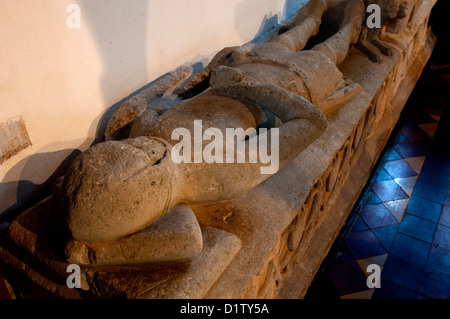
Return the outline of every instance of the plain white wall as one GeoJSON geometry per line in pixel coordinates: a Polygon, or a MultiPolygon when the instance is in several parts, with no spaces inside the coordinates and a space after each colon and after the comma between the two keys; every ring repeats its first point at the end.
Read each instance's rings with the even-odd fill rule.
{"type": "MultiPolygon", "coordinates": [[[[263,26],[281,22],[285,17],[294,13],[307,0],[84,0],[1,0],[0,8],[0,123],[17,116],[23,117],[33,145],[0,165],[0,214],[13,208],[39,195],[39,191],[49,188],[56,175],[55,171],[70,154],[76,155],[75,150],[85,151],[93,142],[98,132],[99,121],[112,106],[151,81],[181,65],[192,65],[199,62],[205,64],[221,49],[227,46],[241,45],[250,41],[265,30],[263,26]],[[81,7],[81,23],[79,29],[68,28],[66,22],[71,13],[66,10],[71,3],[81,7]]],[[[71,157],[61,167],[66,167],[71,157]]]]}

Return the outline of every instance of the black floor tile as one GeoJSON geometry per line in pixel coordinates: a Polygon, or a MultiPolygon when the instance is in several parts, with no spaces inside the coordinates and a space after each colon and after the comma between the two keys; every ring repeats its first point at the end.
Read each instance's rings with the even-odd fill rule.
{"type": "Polygon", "coordinates": [[[390,251],[390,255],[395,255],[419,266],[425,266],[427,261],[429,252],[431,247],[431,244],[425,242],[415,238],[405,235],[401,233],[398,233],[394,241],[390,251]]]}
{"type": "Polygon", "coordinates": [[[396,284],[413,291],[417,291],[419,287],[422,280],[424,268],[411,261],[392,254],[389,255],[383,268],[382,275],[382,285],[385,280],[389,281],[396,284]]]}
{"type": "MultiPolygon", "coordinates": [[[[429,220],[433,222],[438,222],[442,209],[442,205],[423,198],[418,197],[413,195],[409,202],[406,212],[409,214],[413,215],[429,220]]],[[[417,183],[415,188],[417,188],[417,183]]]]}
{"type": "Polygon", "coordinates": [[[426,269],[423,278],[422,282],[418,291],[422,294],[431,298],[436,299],[450,299],[450,277],[437,271],[426,269]]]}
{"type": "Polygon", "coordinates": [[[399,228],[399,232],[410,236],[426,242],[431,244],[433,240],[435,231],[436,231],[437,223],[418,217],[409,214],[405,214],[399,228]]]}
{"type": "Polygon", "coordinates": [[[414,299],[418,298],[416,293],[396,284],[390,282],[386,280],[382,280],[381,284],[381,288],[375,290],[372,299],[414,299]]]}

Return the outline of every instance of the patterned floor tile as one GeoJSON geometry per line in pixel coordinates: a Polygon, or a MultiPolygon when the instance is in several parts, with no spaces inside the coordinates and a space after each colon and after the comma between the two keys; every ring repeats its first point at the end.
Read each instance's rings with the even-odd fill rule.
{"type": "Polygon", "coordinates": [[[394,148],[399,155],[403,158],[417,157],[426,155],[426,153],[422,145],[418,143],[412,142],[404,142],[406,143],[401,143],[394,145],[394,148]]]}
{"type": "Polygon", "coordinates": [[[427,124],[423,124],[419,125],[420,128],[432,138],[433,138],[435,134],[437,129],[438,123],[429,123],[427,124]]]}
{"type": "Polygon", "coordinates": [[[8,290],[7,286],[2,276],[0,274],[0,300],[12,299],[11,298],[11,297],[8,290]]]}
{"type": "Polygon", "coordinates": [[[386,153],[383,159],[386,161],[397,160],[402,158],[393,148],[389,148],[386,153]]]}
{"type": "Polygon", "coordinates": [[[342,295],[340,299],[360,300],[366,300],[371,299],[375,289],[370,289],[368,290],[367,290],[351,294],[343,296],[342,295]]]}
{"type": "MultiPolygon", "coordinates": [[[[367,195],[357,204],[358,210],[354,211],[353,223],[347,229],[337,243],[341,242],[341,252],[337,253],[348,265],[341,264],[333,270],[335,275],[340,273],[341,279],[335,276],[333,286],[339,287],[340,299],[417,299],[450,298],[450,148],[448,143],[449,119],[448,109],[443,112],[444,107],[449,101],[448,97],[441,94],[418,100],[414,99],[406,110],[402,125],[391,139],[376,171],[370,181],[367,195]],[[381,289],[368,290],[362,275],[367,276],[366,270],[370,264],[379,264],[382,269],[381,289]],[[358,277],[357,282],[350,289],[348,281],[358,277]],[[355,266],[355,261],[360,266],[358,271],[355,266]],[[353,270],[357,274],[349,274],[353,270]]],[[[428,80],[426,90],[436,89],[435,83],[428,80]]]]}
{"type": "Polygon", "coordinates": [[[390,161],[383,165],[384,169],[395,179],[396,178],[403,178],[407,177],[416,176],[417,175],[413,169],[402,159],[398,160],[390,161]]]}
{"type": "Polygon", "coordinates": [[[450,206],[444,206],[439,220],[439,224],[441,224],[445,226],[450,227],[450,206]]]}
{"type": "Polygon", "coordinates": [[[430,116],[428,112],[424,111],[420,110],[422,111],[414,111],[408,112],[407,117],[407,118],[411,120],[418,125],[428,123],[434,123],[437,121],[432,117],[430,116]]]}
{"type": "Polygon", "coordinates": [[[369,228],[369,227],[364,221],[360,215],[357,215],[351,229],[351,232],[356,232],[364,230],[368,230],[369,228]]]}
{"type": "Polygon", "coordinates": [[[426,140],[431,138],[422,130],[416,126],[404,126],[400,131],[402,134],[406,136],[409,140],[409,141],[413,141],[426,140]]]}
{"type": "Polygon", "coordinates": [[[390,226],[374,229],[373,232],[385,249],[385,250],[389,252],[392,246],[392,244],[398,231],[399,225],[393,225],[395,226],[390,226]]]}
{"type": "Polygon", "coordinates": [[[331,249],[333,250],[329,253],[333,255],[333,259],[334,263],[338,263],[347,262],[355,259],[353,255],[345,243],[343,239],[341,239],[335,244],[337,245],[331,249]]]}
{"type": "Polygon", "coordinates": [[[392,175],[391,177],[388,172],[382,167],[381,167],[377,170],[376,175],[373,181],[374,182],[375,182],[392,179],[392,175]]]}
{"type": "Polygon", "coordinates": [[[381,285],[381,289],[376,289],[372,297],[372,299],[416,299],[417,295],[416,293],[403,287],[398,285],[382,279],[381,285]]]}
{"type": "Polygon", "coordinates": [[[367,277],[369,274],[367,271],[368,266],[374,264],[380,266],[381,270],[382,269],[388,256],[388,254],[383,254],[385,255],[376,256],[357,260],[357,261],[364,273],[365,273],[367,277]]]}
{"type": "Polygon", "coordinates": [[[399,232],[421,240],[431,244],[438,224],[413,215],[405,214],[402,222],[399,228],[399,232]]]}
{"type": "Polygon", "coordinates": [[[450,187],[447,192],[446,198],[444,202],[444,205],[449,206],[450,206],[450,187]]]}
{"type": "Polygon", "coordinates": [[[442,114],[442,109],[430,109],[432,110],[427,110],[427,112],[432,118],[438,122],[439,121],[442,114]]]}
{"type": "Polygon", "coordinates": [[[450,180],[450,147],[447,149],[442,149],[439,153],[435,150],[427,156],[415,188],[413,194],[414,195],[442,204],[444,203],[447,196],[447,190],[450,180]]]}
{"type": "Polygon", "coordinates": [[[363,219],[368,226],[373,229],[374,228],[389,226],[398,224],[397,220],[395,219],[386,207],[382,204],[375,205],[367,205],[361,210],[360,214],[363,219]]]}
{"type": "Polygon", "coordinates": [[[406,212],[413,215],[429,220],[433,222],[438,222],[442,209],[442,205],[416,196],[412,196],[409,202],[406,212]]]}
{"type": "Polygon", "coordinates": [[[382,245],[376,237],[373,232],[369,230],[367,230],[347,234],[345,241],[348,247],[352,253],[355,259],[361,259],[385,254],[386,252],[382,245]]]}
{"type": "Polygon", "coordinates": [[[397,138],[395,142],[396,143],[401,143],[409,141],[409,140],[404,134],[400,133],[399,133],[397,138]]]}
{"type": "Polygon", "coordinates": [[[404,159],[411,168],[418,174],[420,174],[421,171],[426,157],[425,156],[422,156],[418,157],[406,158],[404,159]]]}
{"type": "Polygon", "coordinates": [[[406,199],[396,200],[394,201],[384,202],[384,204],[397,221],[400,223],[402,220],[410,199],[408,198],[406,199]]]}
{"type": "Polygon", "coordinates": [[[384,202],[408,198],[408,197],[403,191],[399,185],[393,180],[386,180],[388,181],[383,181],[375,183],[371,186],[376,195],[384,202]]]}
{"type": "Polygon", "coordinates": [[[366,197],[365,200],[365,204],[369,205],[370,204],[375,204],[382,203],[381,199],[372,191],[370,191],[366,197]]]}
{"type": "Polygon", "coordinates": [[[438,271],[445,274],[450,276],[450,251],[442,248],[437,247],[433,245],[432,245],[426,267],[433,270],[438,271]]]}
{"type": "Polygon", "coordinates": [[[341,263],[333,265],[328,271],[327,275],[329,279],[332,283],[339,296],[342,296],[362,291],[367,290],[366,277],[364,273],[361,269],[359,265],[356,261],[351,261],[349,262],[341,263]]]}
{"type": "Polygon", "coordinates": [[[390,256],[395,255],[417,265],[417,266],[424,267],[427,261],[429,252],[431,248],[431,244],[422,241],[412,237],[405,235],[399,232],[396,236],[390,251],[390,256]]]}
{"type": "Polygon", "coordinates": [[[418,176],[412,176],[414,177],[399,178],[395,179],[395,181],[403,190],[408,196],[412,196],[413,191],[416,183],[418,179],[418,176]]]}
{"type": "Polygon", "coordinates": [[[381,289],[386,285],[385,280],[389,281],[396,284],[413,291],[417,291],[420,285],[423,276],[424,266],[421,266],[411,261],[395,255],[389,254],[385,264],[382,272],[381,289]]]}
{"type": "Polygon", "coordinates": [[[434,299],[450,299],[450,276],[448,276],[439,272],[427,269],[426,270],[423,279],[418,292],[426,296],[430,297],[434,299]]]}

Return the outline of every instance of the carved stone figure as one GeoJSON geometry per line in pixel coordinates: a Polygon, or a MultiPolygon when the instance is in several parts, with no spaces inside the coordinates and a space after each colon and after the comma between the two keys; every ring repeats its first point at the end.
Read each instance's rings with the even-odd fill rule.
{"type": "MultiPolygon", "coordinates": [[[[271,176],[259,172],[265,164],[259,159],[254,163],[223,163],[174,163],[171,155],[176,141],[172,140],[172,132],[180,127],[194,133],[198,129],[193,121],[202,121],[203,129],[213,128],[225,133],[227,128],[256,129],[267,120],[264,110],[279,118],[279,168],[283,167],[316,139],[326,129],[326,115],[330,115],[336,108],[359,94],[361,86],[344,77],[336,66],[346,57],[349,46],[358,40],[365,9],[360,0],[349,0],[341,27],[335,35],[310,50],[303,50],[309,38],[318,32],[323,14],[327,7],[325,0],[312,0],[300,10],[292,28],[257,48],[251,44],[222,50],[205,69],[180,85],[192,70],[181,68],[139,94],[120,107],[111,119],[106,134],[108,141],[94,146],[85,152],[73,162],[59,190],[65,213],[65,222],[72,238],[66,245],[66,255],[70,261],[85,265],[134,264],[192,259],[201,251],[201,230],[191,210],[186,204],[215,202],[232,199],[243,194],[271,176]],[[176,225],[184,235],[178,239],[164,237],[165,228],[157,223],[168,224],[160,218],[167,213],[169,220],[184,220],[176,225]],[[209,80],[211,87],[185,100],[180,99],[194,94],[191,89],[209,80]],[[111,140],[121,136],[125,127],[130,131],[127,139],[111,140]],[[141,244],[147,240],[160,248],[141,244]]],[[[249,158],[250,146],[257,135],[237,137],[245,141],[245,159],[249,158]]],[[[268,140],[272,141],[273,128],[268,130],[268,140]]]]}
{"type": "Polygon", "coordinates": [[[376,63],[381,63],[382,61],[381,57],[370,48],[368,44],[370,44],[378,48],[383,55],[388,56],[392,56],[392,49],[383,43],[380,37],[384,27],[391,21],[397,19],[405,19],[407,7],[400,2],[400,0],[364,0],[364,2],[367,7],[373,4],[378,5],[381,10],[380,24],[382,28],[370,28],[364,23],[360,38],[356,46],[364,54],[372,61],[376,63]]]}

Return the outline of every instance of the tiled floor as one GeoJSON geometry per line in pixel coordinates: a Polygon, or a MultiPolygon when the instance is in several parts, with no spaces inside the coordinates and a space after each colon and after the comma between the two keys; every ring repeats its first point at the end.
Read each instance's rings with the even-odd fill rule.
{"type": "Polygon", "coordinates": [[[450,298],[450,144],[448,138],[450,134],[450,79],[448,74],[435,74],[422,77],[408,102],[381,160],[365,190],[364,194],[349,217],[344,228],[318,272],[305,298],[380,299],[390,298],[413,299],[420,298],[431,299],[450,298]],[[381,270],[381,288],[368,288],[367,279],[373,272],[367,272],[367,267],[372,264],[379,265],[381,270]]]}

